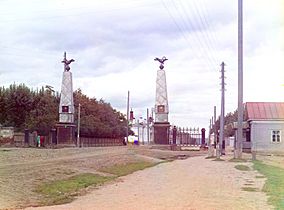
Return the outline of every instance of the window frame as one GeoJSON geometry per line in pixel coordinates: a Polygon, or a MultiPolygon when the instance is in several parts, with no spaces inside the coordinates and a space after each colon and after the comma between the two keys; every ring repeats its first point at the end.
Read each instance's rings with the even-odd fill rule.
{"type": "Polygon", "coordinates": [[[273,143],[278,144],[282,142],[281,136],[282,132],[280,129],[276,129],[278,130],[275,129],[270,131],[272,132],[270,133],[271,135],[271,143],[273,143]],[[273,140],[273,136],[276,135],[276,138],[274,142],[273,140]],[[274,132],[279,132],[279,134],[274,134],[274,132]],[[279,136],[279,140],[278,142],[278,138],[279,136]]]}

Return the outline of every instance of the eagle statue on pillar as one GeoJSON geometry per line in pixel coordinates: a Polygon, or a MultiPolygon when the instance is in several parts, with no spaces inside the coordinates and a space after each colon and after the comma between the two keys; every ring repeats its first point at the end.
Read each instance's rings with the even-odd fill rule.
{"type": "Polygon", "coordinates": [[[162,70],[164,67],[164,62],[168,60],[164,55],[161,59],[157,57],[153,60],[156,61],[158,61],[160,64],[159,68],[162,70]]]}

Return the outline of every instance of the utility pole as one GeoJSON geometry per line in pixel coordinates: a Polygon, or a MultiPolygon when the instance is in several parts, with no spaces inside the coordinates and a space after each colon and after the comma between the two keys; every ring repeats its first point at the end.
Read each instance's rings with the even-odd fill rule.
{"type": "Polygon", "coordinates": [[[211,132],[212,124],[211,117],[210,119],[209,130],[208,134],[209,134],[208,138],[208,142],[209,146],[211,145],[210,142],[211,133],[209,132],[211,132]]]}
{"type": "Polygon", "coordinates": [[[237,143],[237,158],[241,159],[242,157],[242,146],[243,126],[243,2],[242,0],[238,0],[238,114],[237,143]]]}
{"type": "Polygon", "coordinates": [[[77,133],[77,147],[81,146],[80,145],[80,113],[81,105],[79,102],[78,111],[78,118],[77,133]]]}
{"type": "Polygon", "coordinates": [[[224,74],[225,70],[224,69],[225,63],[223,62],[222,61],[221,68],[222,66],[221,71],[221,108],[220,125],[220,129],[219,146],[219,152],[221,156],[222,154],[222,145],[224,141],[224,120],[225,104],[225,78],[224,74]]]}
{"type": "Polygon", "coordinates": [[[140,142],[140,126],[139,117],[137,120],[137,128],[138,132],[137,130],[138,134],[138,145],[140,142]]]}
{"type": "Polygon", "coordinates": [[[149,139],[150,136],[149,135],[149,110],[147,107],[147,122],[146,120],[147,124],[146,123],[147,127],[147,142],[149,146],[150,137],[149,139]]]}
{"type": "Polygon", "coordinates": [[[213,119],[214,123],[214,143],[216,147],[216,157],[218,157],[218,150],[217,137],[217,133],[216,118],[216,106],[214,106],[214,121],[213,119]]]}
{"type": "Polygon", "coordinates": [[[209,131],[208,134],[208,148],[209,146],[208,151],[208,157],[212,157],[213,156],[212,147],[210,139],[211,133],[210,135],[211,129],[211,122],[212,124],[211,119],[210,117],[209,131]]]}
{"type": "Polygon", "coordinates": [[[150,130],[150,142],[154,142],[154,125],[153,127],[154,121],[154,109],[155,108],[151,107],[151,116],[152,120],[150,130]]]}
{"type": "Polygon", "coordinates": [[[144,123],[143,121],[142,128],[142,145],[144,145],[144,123]]]}
{"type": "Polygon", "coordinates": [[[129,121],[129,103],[130,93],[128,90],[127,99],[127,115],[126,130],[126,143],[128,143],[128,137],[129,129],[128,131],[129,121]]]}

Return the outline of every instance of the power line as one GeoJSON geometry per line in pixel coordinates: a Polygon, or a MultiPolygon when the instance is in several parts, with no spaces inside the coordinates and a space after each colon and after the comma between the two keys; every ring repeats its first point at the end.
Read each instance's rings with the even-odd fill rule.
{"type": "Polygon", "coordinates": [[[208,44],[208,45],[214,53],[213,54],[213,56],[215,60],[215,62],[219,62],[218,61],[214,55],[217,54],[216,48],[212,45],[213,42],[211,38],[209,37],[213,37],[209,35],[210,32],[209,27],[207,24],[206,26],[204,15],[201,15],[201,13],[198,7],[198,6],[194,0],[193,2],[193,6],[194,4],[195,9],[197,12],[197,14],[199,18],[200,22],[204,29],[205,33],[205,38],[207,39],[205,39],[208,44]]]}
{"type": "MultiPolygon", "coordinates": [[[[202,42],[197,35],[197,37],[196,38],[193,34],[194,39],[196,39],[195,43],[200,45],[199,46],[197,49],[202,53],[200,54],[202,54],[206,55],[207,53],[207,58],[204,60],[206,61],[208,66],[215,66],[214,62],[210,59],[210,55],[209,55],[207,50],[205,50],[203,44],[202,46],[202,42]]],[[[168,13],[175,24],[179,30],[182,34],[185,39],[191,44],[191,40],[187,37],[187,35],[184,31],[180,25],[176,20],[174,16],[173,16],[166,3],[162,0],[162,2],[168,13]]],[[[188,25],[187,22],[183,16],[179,11],[178,7],[176,6],[175,2],[172,1],[172,4],[178,13],[179,13],[182,20],[182,22],[184,26],[184,28],[188,28],[187,25],[188,25]]],[[[191,27],[194,28],[194,27],[191,23],[191,27]]]]}
{"type": "MultiPolygon", "coordinates": [[[[203,30],[206,31],[198,21],[197,22],[195,17],[194,20],[196,21],[192,21],[190,16],[188,14],[185,8],[186,8],[182,2],[181,0],[179,2],[183,11],[184,12],[191,27],[195,28],[199,31],[198,32],[202,34],[203,40],[200,39],[198,35],[197,34],[198,41],[200,44],[201,45],[207,49],[206,51],[207,55],[213,64],[214,67],[217,62],[218,64],[218,62],[215,58],[211,51],[213,51],[213,47],[211,50],[210,47],[210,43],[209,45],[206,39],[206,36],[204,35],[203,30]]],[[[198,14],[195,12],[191,14],[193,14],[193,17],[195,16],[194,14],[198,14]]]]}
{"type": "MultiPolygon", "coordinates": [[[[203,51],[202,52],[203,54],[207,54],[208,59],[209,63],[209,66],[213,64],[214,67],[214,63],[211,59],[210,55],[206,49],[205,49],[199,36],[195,36],[193,32],[193,36],[196,40],[196,43],[199,43],[200,48],[197,48],[203,51]]],[[[192,23],[183,6],[184,5],[180,5],[183,7],[181,7],[186,15],[187,19],[183,17],[182,13],[180,13],[185,26],[186,29],[188,25],[187,26],[188,22],[190,26],[194,29],[195,27],[193,23],[192,23]],[[185,21],[188,20],[190,21],[185,21]]],[[[172,2],[178,13],[179,13],[179,10],[174,1],[172,0],[172,2]]]]}
{"type": "Polygon", "coordinates": [[[174,24],[175,24],[177,28],[180,32],[185,40],[188,41],[189,45],[191,45],[190,41],[187,37],[185,33],[181,27],[179,25],[172,14],[171,13],[168,7],[163,0],[162,1],[164,7],[167,11],[174,24]]]}
{"type": "Polygon", "coordinates": [[[206,26],[212,30],[209,30],[209,31],[212,35],[213,42],[215,42],[218,47],[218,43],[221,43],[216,34],[215,30],[213,30],[211,26],[213,26],[208,22],[207,18],[209,13],[206,6],[204,4],[203,0],[201,0],[197,1],[201,4],[199,4],[201,9],[200,9],[202,14],[203,14],[202,16],[206,25],[208,25],[206,26]]]}

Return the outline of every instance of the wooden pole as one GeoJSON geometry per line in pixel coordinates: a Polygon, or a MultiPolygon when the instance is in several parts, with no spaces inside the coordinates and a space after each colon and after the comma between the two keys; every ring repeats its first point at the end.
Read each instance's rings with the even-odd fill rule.
{"type": "Polygon", "coordinates": [[[128,91],[127,98],[127,114],[126,129],[126,144],[128,142],[129,128],[128,129],[129,125],[129,105],[130,91],[128,91]]]}
{"type": "Polygon", "coordinates": [[[147,140],[148,146],[150,141],[149,128],[149,110],[147,107],[147,122],[146,120],[147,124],[147,140]]]}
{"type": "Polygon", "coordinates": [[[81,106],[79,102],[78,111],[78,119],[77,134],[77,147],[81,146],[80,145],[80,112],[81,106]]]}
{"type": "Polygon", "coordinates": [[[222,145],[224,141],[224,121],[225,105],[225,84],[224,79],[225,81],[224,70],[225,72],[224,68],[225,64],[223,61],[221,65],[222,66],[221,73],[221,104],[221,108],[220,125],[220,129],[219,146],[219,152],[221,156],[222,154],[222,145]]]}
{"type": "Polygon", "coordinates": [[[238,117],[237,136],[237,158],[241,159],[242,157],[242,146],[243,126],[243,2],[242,0],[238,0],[238,117]]]}

